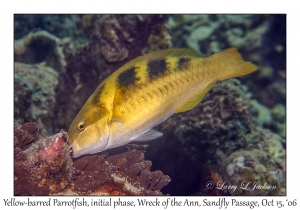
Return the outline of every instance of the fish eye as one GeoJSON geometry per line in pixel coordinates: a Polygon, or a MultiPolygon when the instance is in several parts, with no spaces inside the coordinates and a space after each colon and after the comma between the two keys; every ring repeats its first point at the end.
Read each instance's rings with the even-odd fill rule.
{"type": "Polygon", "coordinates": [[[77,122],[76,129],[78,132],[81,132],[85,130],[85,123],[82,121],[81,120],[78,124],[77,122]]]}

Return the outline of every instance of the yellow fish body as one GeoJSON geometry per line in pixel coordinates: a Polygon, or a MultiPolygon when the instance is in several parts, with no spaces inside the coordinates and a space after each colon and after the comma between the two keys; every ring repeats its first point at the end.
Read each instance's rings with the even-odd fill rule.
{"type": "Polygon", "coordinates": [[[204,58],[192,49],[178,49],[170,48],[141,56],[131,61],[120,68],[101,83],[86,102],[71,124],[68,132],[69,138],[69,144],[72,148],[74,158],[87,154],[92,154],[127,144],[133,141],[137,142],[144,141],[148,141],[162,136],[162,133],[157,131],[152,128],[170,117],[172,114],[187,111],[195,107],[202,99],[215,83],[216,81],[241,76],[254,72],[258,68],[254,64],[244,61],[236,48],[231,48],[204,58]]]}

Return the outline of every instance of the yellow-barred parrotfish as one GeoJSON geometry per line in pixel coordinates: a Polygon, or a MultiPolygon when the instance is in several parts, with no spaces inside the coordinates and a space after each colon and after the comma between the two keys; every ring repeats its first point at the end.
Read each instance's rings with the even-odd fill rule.
{"type": "Polygon", "coordinates": [[[71,124],[68,132],[69,138],[69,144],[73,151],[74,158],[87,154],[91,154],[117,147],[133,142],[139,142],[152,140],[161,137],[162,133],[153,129],[153,127],[168,119],[172,114],[187,111],[195,107],[212,87],[217,81],[240,76],[246,75],[255,71],[258,67],[250,62],[245,62],[236,48],[230,48],[207,57],[203,57],[195,51],[190,49],[179,49],[171,48],[151,53],[138,57],[121,67],[102,82],[88,99],[71,124]]]}

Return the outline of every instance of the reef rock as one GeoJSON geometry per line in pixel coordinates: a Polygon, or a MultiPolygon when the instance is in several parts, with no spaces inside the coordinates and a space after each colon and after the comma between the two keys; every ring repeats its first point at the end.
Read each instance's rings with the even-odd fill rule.
{"type": "Polygon", "coordinates": [[[255,143],[246,149],[239,150],[233,153],[224,160],[222,167],[223,173],[222,175],[225,185],[238,186],[236,190],[228,190],[229,194],[236,195],[285,195],[285,174],[286,168],[285,164],[286,160],[286,153],[281,138],[277,135],[257,127],[255,135],[255,143]]]}
{"type": "Polygon", "coordinates": [[[159,190],[170,182],[170,178],[162,173],[161,171],[150,172],[151,161],[146,161],[145,162],[143,152],[140,150],[134,149],[118,154],[107,156],[105,154],[99,155],[100,154],[85,156],[74,161],[74,165],[75,169],[74,178],[71,184],[71,187],[62,192],[58,193],[60,195],[126,195],[163,195],[159,190]]]}
{"type": "Polygon", "coordinates": [[[44,65],[44,63],[35,65],[19,63],[15,61],[14,70],[14,122],[16,125],[20,125],[24,123],[33,121],[37,122],[41,130],[44,134],[48,134],[53,133],[52,125],[52,121],[55,115],[54,110],[56,100],[55,99],[55,88],[58,83],[58,73],[50,67],[44,65]]]}
{"type": "Polygon", "coordinates": [[[165,175],[160,171],[150,171],[151,161],[145,161],[143,151],[135,149],[111,155],[99,154],[84,156],[73,161],[67,142],[68,137],[66,132],[63,131],[55,135],[45,138],[38,132],[38,127],[36,123],[27,123],[19,127],[15,127],[14,145],[15,145],[14,155],[15,159],[14,178],[14,195],[113,195],[162,195],[160,190],[171,181],[169,176],[165,175]]]}
{"type": "Polygon", "coordinates": [[[15,127],[15,146],[14,155],[15,159],[14,170],[14,195],[47,195],[54,192],[58,192],[65,188],[72,178],[73,168],[72,161],[67,144],[67,135],[64,131],[53,136],[46,138],[42,138],[42,136],[38,134],[38,126],[34,123],[29,123],[19,127],[15,127]],[[29,147],[26,150],[25,147],[29,147]]]}
{"type": "Polygon", "coordinates": [[[14,46],[14,60],[18,62],[30,64],[36,64],[40,63],[45,62],[47,66],[48,66],[59,72],[63,70],[66,64],[65,57],[63,50],[65,45],[69,43],[69,38],[61,39],[53,35],[46,31],[39,31],[37,32],[32,32],[27,35],[21,39],[15,41],[14,46]]]}

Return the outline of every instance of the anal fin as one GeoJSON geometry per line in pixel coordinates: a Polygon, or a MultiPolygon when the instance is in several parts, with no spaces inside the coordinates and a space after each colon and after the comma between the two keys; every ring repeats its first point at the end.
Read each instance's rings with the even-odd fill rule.
{"type": "Polygon", "coordinates": [[[195,106],[199,104],[199,102],[203,99],[206,94],[212,87],[215,83],[215,81],[209,84],[202,90],[181,106],[175,110],[175,114],[176,113],[184,112],[190,110],[195,107],[195,106]]]}
{"type": "Polygon", "coordinates": [[[140,142],[145,142],[153,140],[158,138],[162,136],[164,134],[154,129],[151,129],[147,131],[141,135],[131,141],[140,142]]]}

